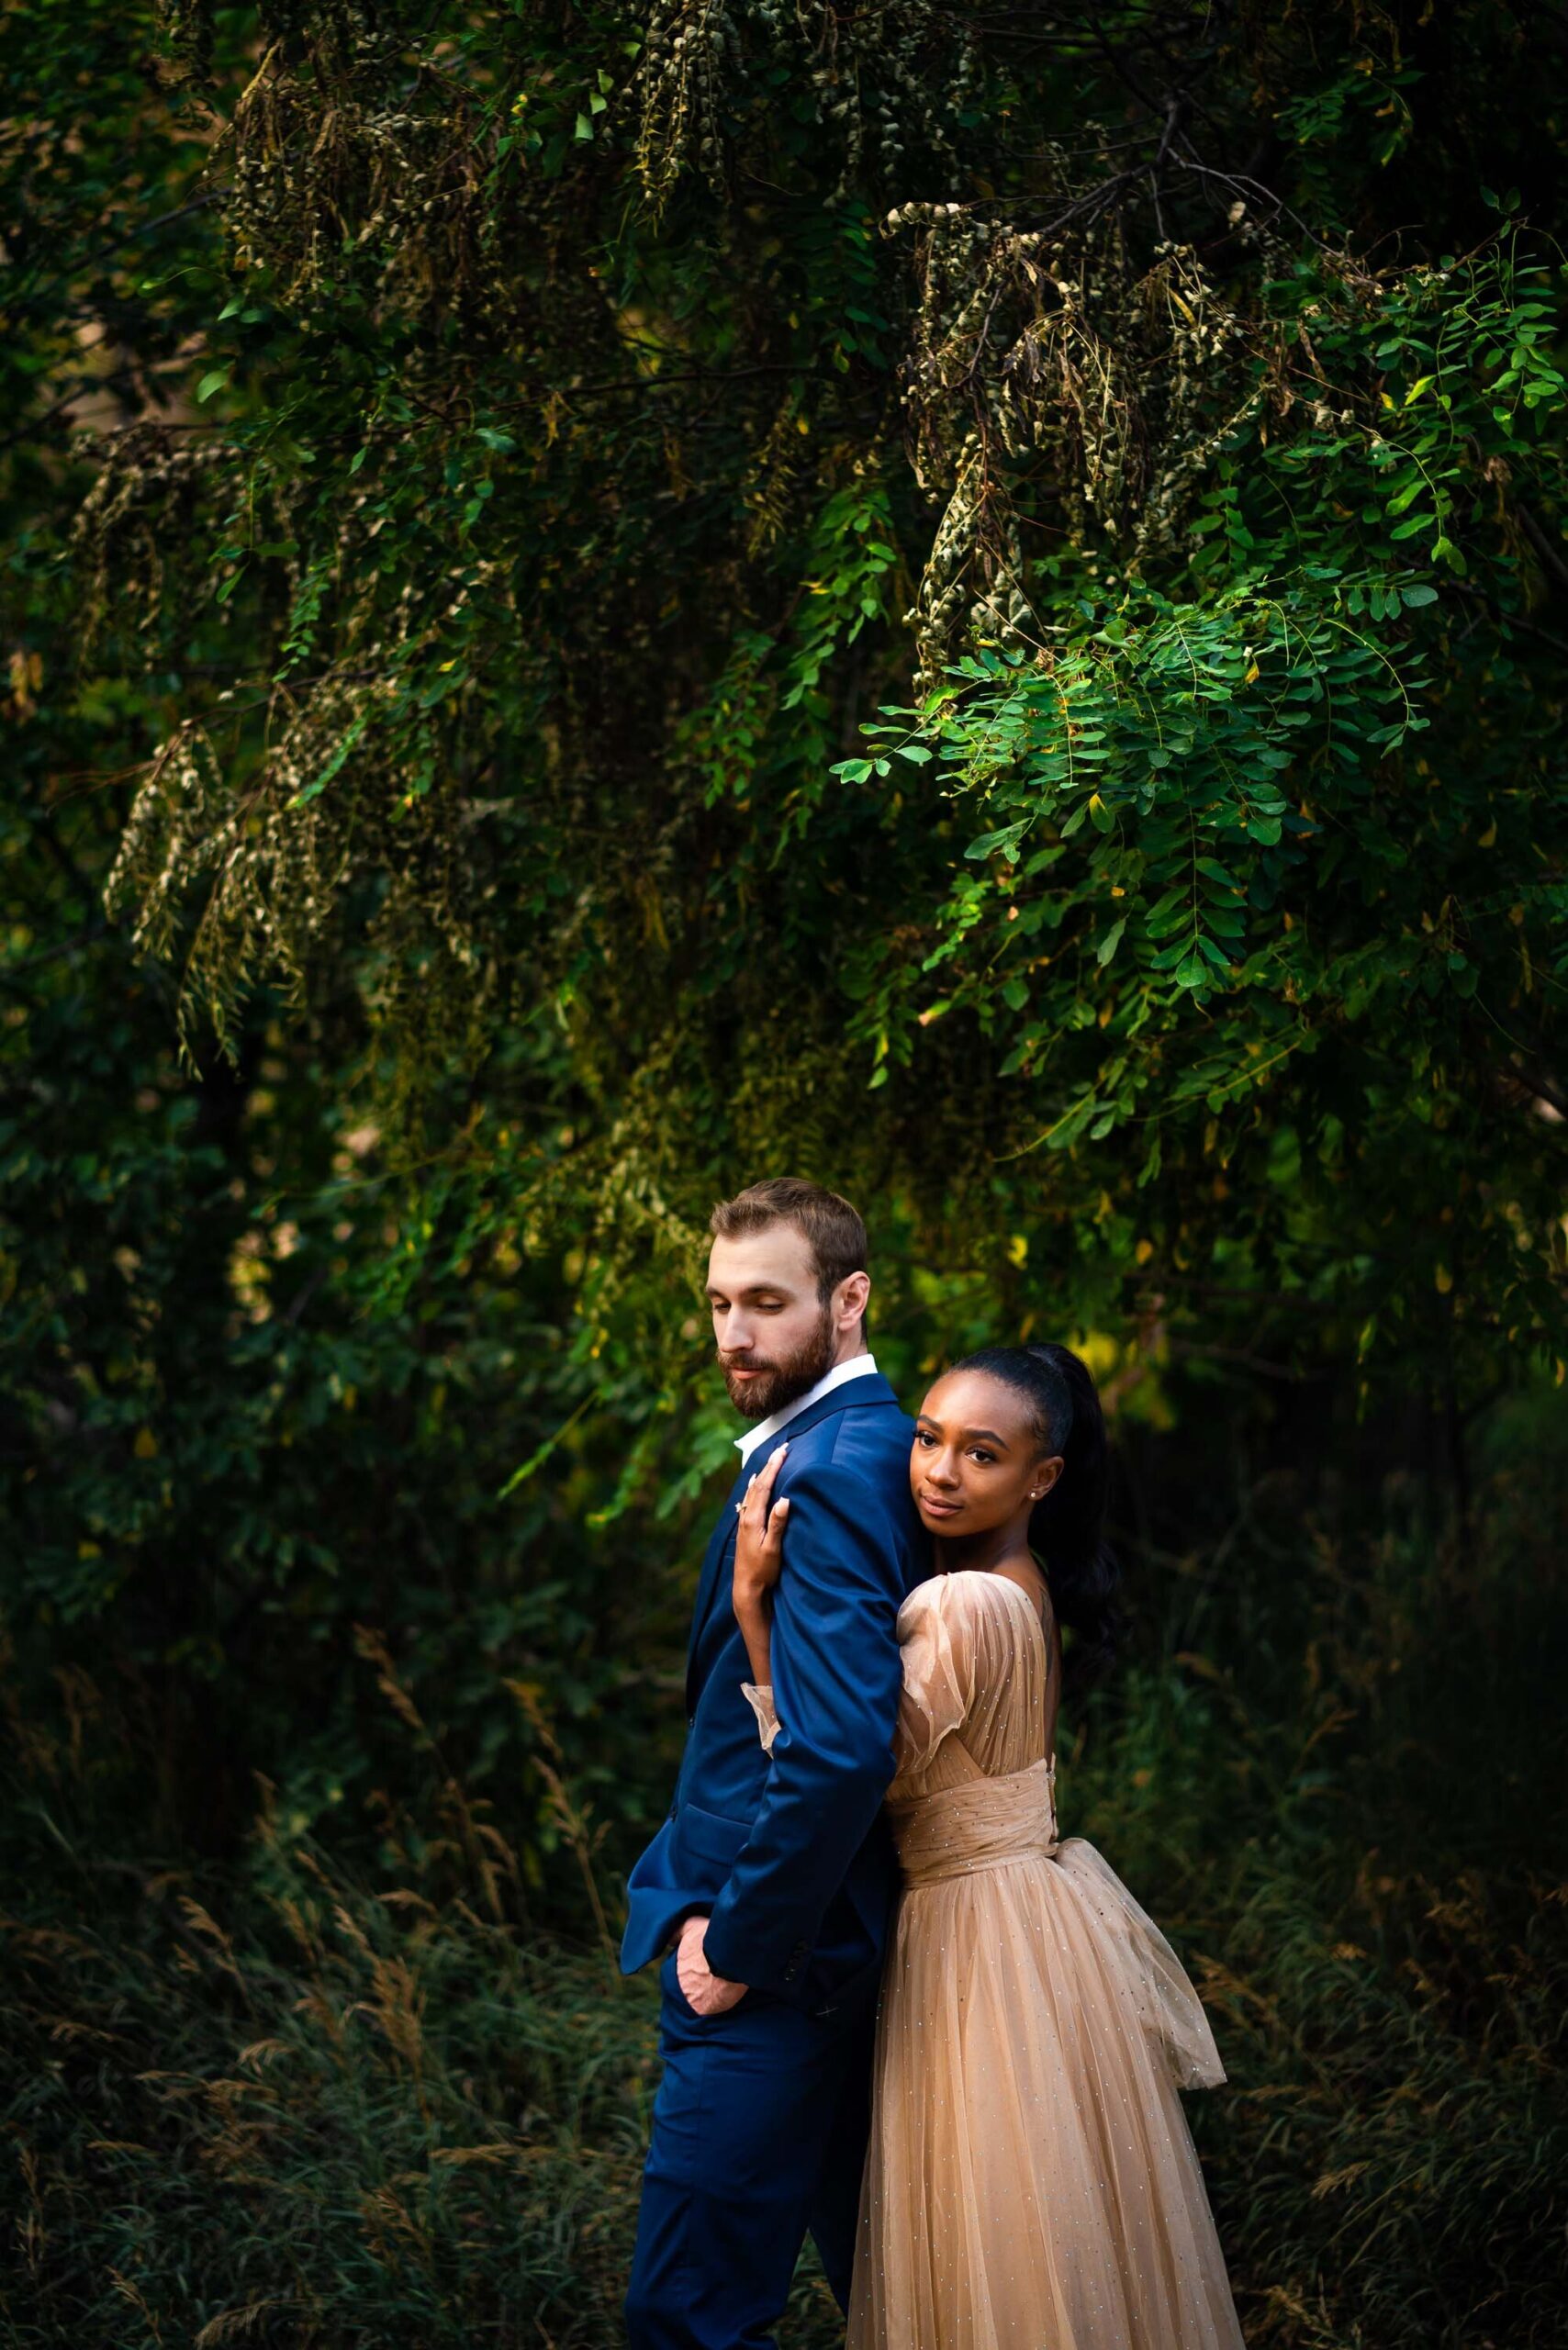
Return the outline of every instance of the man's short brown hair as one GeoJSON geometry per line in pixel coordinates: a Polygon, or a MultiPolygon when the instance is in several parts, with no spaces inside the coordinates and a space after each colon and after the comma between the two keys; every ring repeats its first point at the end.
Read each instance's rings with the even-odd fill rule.
{"type": "Polygon", "coordinates": [[[867,1267],[868,1241],[864,1222],[850,1202],[817,1184],[801,1179],[778,1178],[751,1184],[733,1198],[714,1204],[708,1229],[714,1237],[735,1238],[759,1232],[778,1223],[788,1222],[802,1232],[811,1249],[817,1275],[819,1297],[824,1306],[843,1280],[867,1267]]]}

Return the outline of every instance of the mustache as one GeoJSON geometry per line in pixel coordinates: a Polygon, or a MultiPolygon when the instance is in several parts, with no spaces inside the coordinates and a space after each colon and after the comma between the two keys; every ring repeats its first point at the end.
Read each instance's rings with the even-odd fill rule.
{"type": "Polygon", "coordinates": [[[722,1370],[745,1370],[767,1371],[778,1368],[777,1364],[767,1359],[758,1359],[747,1354],[727,1355],[721,1353],[719,1360],[722,1370]]]}

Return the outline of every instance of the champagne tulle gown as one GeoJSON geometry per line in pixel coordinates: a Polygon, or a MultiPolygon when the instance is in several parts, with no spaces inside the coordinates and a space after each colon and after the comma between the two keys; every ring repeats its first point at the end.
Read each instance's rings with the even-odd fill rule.
{"type": "MultiPolygon", "coordinates": [[[[905,1879],[878,2017],[873,2113],[846,2350],[1246,2350],[1179,2091],[1226,2078],[1201,2001],[1168,1942],[1092,1844],[1056,1834],[1053,1747],[1060,1654],[1027,1593],[1004,1576],[966,1570],[929,1579],[909,1595],[898,1617],[904,1684],[889,1809],[905,1879]]],[[[771,1692],[753,1693],[766,1744],[772,1745],[771,1692]]]]}

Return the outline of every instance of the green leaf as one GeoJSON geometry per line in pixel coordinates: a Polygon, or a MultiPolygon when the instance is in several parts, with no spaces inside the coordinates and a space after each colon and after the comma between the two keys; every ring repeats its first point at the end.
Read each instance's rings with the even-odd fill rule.
{"type": "Polygon", "coordinates": [[[1126,918],[1124,916],[1114,923],[1101,942],[1096,954],[1096,960],[1101,968],[1105,967],[1114,956],[1126,928],[1126,918]]]}
{"type": "Polygon", "coordinates": [[[1047,1139],[1047,1147],[1057,1152],[1070,1147],[1082,1134],[1092,1119],[1102,1107],[1092,1091],[1080,1101],[1049,1130],[1047,1139]]]}
{"type": "Polygon", "coordinates": [[[1172,891],[1145,916],[1143,926],[1147,935],[1156,938],[1164,937],[1187,926],[1193,917],[1191,905],[1185,888],[1172,891]]]}
{"type": "Polygon", "coordinates": [[[966,859],[979,861],[1000,853],[1012,856],[1016,844],[1028,826],[1026,818],[1002,829],[983,835],[969,844],[963,852],[966,859]]]}
{"type": "Polygon", "coordinates": [[[320,795],[341,770],[350,755],[364,735],[369,723],[371,713],[366,710],[355,719],[314,779],[303,787],[287,804],[292,808],[297,808],[320,795]]]}

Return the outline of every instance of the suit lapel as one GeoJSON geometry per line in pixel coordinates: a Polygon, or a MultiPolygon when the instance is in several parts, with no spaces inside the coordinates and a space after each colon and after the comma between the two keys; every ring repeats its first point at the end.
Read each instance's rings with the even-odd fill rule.
{"type": "MultiPolygon", "coordinates": [[[[699,1666],[704,1639],[733,1551],[737,1504],[742,1498],[755,1464],[759,1467],[772,1446],[764,1446],[754,1451],[751,1462],[743,1462],[708,1543],[694,1606],[686,1679],[686,1708],[689,1718],[693,1714],[700,1684],[699,1666]]],[[[896,1393],[881,1373],[868,1373],[847,1382],[801,1413],[779,1431],[778,1441],[792,1440],[828,1416],[852,1409],[890,1405],[899,1409],[896,1393]]]]}
{"type": "Polygon", "coordinates": [[[697,1666],[702,1635],[713,1606],[722,1565],[731,1558],[736,1517],[736,1504],[741,1500],[750,1472],[743,1464],[711,1535],[700,1572],[693,1612],[686,1678],[686,1709],[689,1718],[695,1707],[697,1666]]]}

